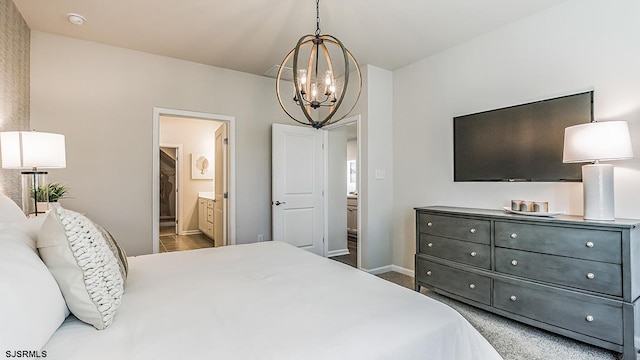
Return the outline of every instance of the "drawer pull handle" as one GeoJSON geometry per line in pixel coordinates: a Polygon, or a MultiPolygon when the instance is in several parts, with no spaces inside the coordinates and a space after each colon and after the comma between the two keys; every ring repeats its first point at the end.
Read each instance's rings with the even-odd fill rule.
{"type": "Polygon", "coordinates": [[[470,233],[474,234],[478,231],[474,228],[471,228],[470,231],[470,233]]]}
{"type": "Polygon", "coordinates": [[[594,243],[589,241],[589,242],[586,243],[586,247],[591,248],[595,247],[594,246],[594,243]]]}
{"type": "Polygon", "coordinates": [[[469,287],[471,289],[475,289],[476,285],[475,287],[475,284],[470,284],[469,287]]]}
{"type": "Polygon", "coordinates": [[[513,233],[509,236],[513,239],[515,239],[519,236],[515,233],[513,233]]]}
{"type": "Polygon", "coordinates": [[[470,256],[474,257],[478,254],[474,251],[472,251],[470,254],[470,256]]]}
{"type": "Polygon", "coordinates": [[[586,321],[591,322],[595,321],[594,320],[594,317],[591,315],[587,315],[586,317],[586,321]]]}
{"type": "Polygon", "coordinates": [[[428,227],[432,227],[433,225],[433,224],[430,220],[427,224],[428,227]]]}
{"type": "Polygon", "coordinates": [[[433,243],[428,243],[427,246],[429,247],[433,247],[433,243]]]}
{"type": "Polygon", "coordinates": [[[594,279],[595,277],[596,276],[592,273],[589,273],[585,276],[589,279],[594,279]]]}
{"type": "Polygon", "coordinates": [[[517,299],[518,298],[514,295],[513,294],[510,298],[511,301],[516,301],[517,299]]]}
{"type": "Polygon", "coordinates": [[[426,275],[431,276],[432,274],[432,273],[430,270],[426,272],[426,275]]]}
{"type": "Polygon", "coordinates": [[[512,260],[511,263],[511,265],[516,266],[517,266],[518,262],[517,260],[512,260]]]}

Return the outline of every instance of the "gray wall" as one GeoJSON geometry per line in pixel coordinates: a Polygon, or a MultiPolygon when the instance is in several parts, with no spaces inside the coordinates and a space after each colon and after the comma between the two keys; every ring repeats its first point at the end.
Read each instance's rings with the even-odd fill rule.
{"type": "MultiPolygon", "coordinates": [[[[30,63],[30,30],[26,23],[11,0],[0,0],[0,131],[25,130],[29,129],[30,93],[29,85],[30,63]]],[[[13,199],[16,203],[21,204],[21,179],[19,170],[10,170],[0,169],[0,191],[13,199]]]]}
{"type": "MultiPolygon", "coordinates": [[[[62,206],[82,212],[111,231],[130,255],[152,253],[152,138],[153,108],[158,107],[236,116],[236,243],[256,242],[258,234],[264,234],[264,240],[270,240],[271,231],[271,123],[292,123],[281,110],[275,97],[273,79],[35,31],[31,40],[31,125],[40,130],[64,133],[67,141],[67,168],[51,172],[49,179],[69,185],[71,198],[61,200],[62,206]]],[[[358,107],[353,113],[363,115],[362,152],[363,215],[362,234],[363,247],[362,266],[374,270],[391,265],[391,221],[390,210],[393,167],[391,163],[391,113],[392,89],[391,72],[371,66],[363,66],[364,88],[358,107]],[[373,169],[386,169],[386,179],[374,181],[373,169]],[[367,212],[367,201],[376,207],[372,212],[367,212]],[[370,144],[373,151],[371,159],[367,157],[370,144]]]]}
{"type": "Polygon", "coordinates": [[[509,204],[510,199],[529,199],[549,202],[552,210],[581,215],[583,211],[582,183],[453,183],[453,116],[483,111],[586,90],[594,89],[594,115],[597,121],[627,120],[637,157],[630,160],[610,162],[615,166],[615,185],[616,217],[640,218],[640,156],[640,45],[640,23],[637,19],[640,9],[640,0],[574,0],[568,1],[394,72],[393,128],[394,144],[394,202],[393,263],[406,268],[412,268],[415,248],[415,206],[444,205],[497,209],[509,204]]]}
{"type": "Polygon", "coordinates": [[[236,208],[237,212],[236,239],[238,243],[255,242],[259,233],[268,241],[271,233],[270,201],[271,183],[271,124],[275,122],[291,123],[276,102],[273,79],[120,48],[33,31],[31,54],[31,125],[37,129],[65,133],[67,144],[67,168],[50,173],[50,179],[69,185],[71,198],[60,201],[64,207],[81,212],[111,231],[130,255],[152,253],[152,165],[153,155],[152,142],[153,108],[158,107],[236,116],[236,208]]]}

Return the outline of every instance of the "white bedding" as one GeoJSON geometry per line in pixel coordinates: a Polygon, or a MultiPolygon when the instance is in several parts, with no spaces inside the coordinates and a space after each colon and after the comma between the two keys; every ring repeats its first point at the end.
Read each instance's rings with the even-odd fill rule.
{"type": "Polygon", "coordinates": [[[501,359],[496,351],[465,319],[452,309],[428,297],[344,265],[312,254],[283,243],[265,242],[255,244],[142,256],[129,258],[130,269],[122,304],[111,327],[100,331],[70,316],[46,344],[47,359],[168,359],[244,359],[305,359],[439,359],[501,359]]]}

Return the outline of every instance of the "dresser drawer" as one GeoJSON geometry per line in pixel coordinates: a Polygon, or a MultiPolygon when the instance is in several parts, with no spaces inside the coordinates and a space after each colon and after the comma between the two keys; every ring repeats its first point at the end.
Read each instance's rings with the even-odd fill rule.
{"type": "Polygon", "coordinates": [[[583,229],[505,222],[495,221],[495,242],[496,246],[584,259],[608,262],[617,264],[621,264],[621,231],[615,231],[583,229]]]}
{"type": "Polygon", "coordinates": [[[490,246],[482,244],[471,242],[455,240],[427,234],[420,234],[419,252],[425,254],[441,258],[483,268],[490,269],[490,246]]]}
{"type": "Polygon", "coordinates": [[[497,308],[569,330],[618,344],[623,344],[622,308],[617,302],[604,300],[588,301],[593,298],[571,296],[567,291],[528,284],[528,286],[516,285],[494,279],[493,305],[497,308]]]}
{"type": "Polygon", "coordinates": [[[423,213],[419,215],[419,225],[420,233],[424,233],[444,237],[481,243],[490,244],[490,220],[484,220],[474,219],[428,214],[423,213]]]}
{"type": "Polygon", "coordinates": [[[495,270],[499,272],[576,288],[617,296],[622,296],[622,270],[620,265],[608,263],[555,256],[502,248],[495,248],[495,270]]]}
{"type": "Polygon", "coordinates": [[[456,269],[422,259],[417,259],[417,270],[418,281],[434,287],[490,306],[491,279],[487,277],[467,272],[467,271],[456,269]]]}

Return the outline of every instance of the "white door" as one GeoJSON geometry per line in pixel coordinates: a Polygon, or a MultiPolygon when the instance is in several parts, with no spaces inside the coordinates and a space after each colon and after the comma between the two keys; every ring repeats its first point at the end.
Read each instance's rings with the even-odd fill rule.
{"type": "Polygon", "coordinates": [[[226,121],[222,123],[215,132],[215,167],[214,212],[214,241],[215,247],[223,246],[228,244],[227,239],[227,223],[225,215],[229,213],[226,211],[228,199],[224,196],[228,193],[228,172],[226,171],[228,164],[228,146],[227,125],[226,121]]]}
{"type": "Polygon", "coordinates": [[[272,129],[272,222],[273,240],[286,242],[324,257],[323,230],[323,181],[324,177],[323,148],[324,131],[311,128],[279,124],[273,124],[272,129]]]}

